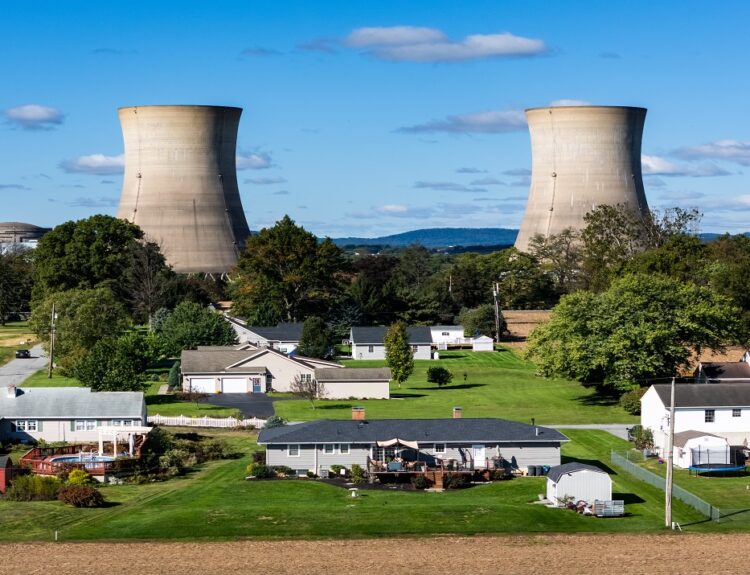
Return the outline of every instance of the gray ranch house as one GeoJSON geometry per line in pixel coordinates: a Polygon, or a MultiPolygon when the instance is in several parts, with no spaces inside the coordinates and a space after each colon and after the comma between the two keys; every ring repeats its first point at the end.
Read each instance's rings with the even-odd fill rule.
{"type": "Polygon", "coordinates": [[[9,386],[0,390],[0,440],[13,440],[25,442],[43,440],[50,442],[87,443],[101,440],[101,431],[105,429],[108,435],[117,430],[136,429],[147,425],[146,405],[143,392],[94,392],[87,388],[20,388],[9,386]]]}
{"type": "MultiPolygon", "coordinates": [[[[350,333],[350,339],[352,350],[352,358],[356,360],[385,359],[385,350],[384,339],[389,328],[383,326],[374,326],[370,327],[352,327],[350,333]]],[[[426,326],[413,326],[407,328],[408,339],[414,355],[414,359],[421,359],[428,360],[432,358],[432,339],[431,328],[426,326]]]]}
{"type": "Polygon", "coordinates": [[[275,326],[269,326],[265,327],[257,326],[250,326],[238,319],[230,316],[226,316],[237,336],[239,343],[249,343],[256,347],[270,347],[285,353],[290,354],[294,352],[299,344],[302,332],[303,324],[299,322],[281,323],[275,326]]]}
{"type": "MultiPolygon", "coordinates": [[[[529,465],[559,466],[561,444],[568,441],[567,437],[553,429],[500,419],[464,419],[454,415],[453,419],[319,420],[261,430],[257,443],[266,446],[266,459],[269,466],[287,466],[301,476],[310,471],[318,475],[326,475],[333,464],[350,468],[355,464],[360,465],[372,477],[396,473],[429,473],[437,471],[477,471],[499,469],[524,471],[529,465]]],[[[364,416],[364,412],[353,409],[353,417],[364,416]]]]}
{"type": "Polygon", "coordinates": [[[182,386],[184,391],[204,393],[265,393],[270,391],[289,392],[295,378],[315,380],[324,385],[325,390],[324,399],[388,399],[391,375],[389,368],[362,369],[346,368],[336,363],[313,358],[287,355],[270,347],[255,349],[238,349],[234,347],[204,347],[194,350],[184,350],[181,356],[182,386]]]}

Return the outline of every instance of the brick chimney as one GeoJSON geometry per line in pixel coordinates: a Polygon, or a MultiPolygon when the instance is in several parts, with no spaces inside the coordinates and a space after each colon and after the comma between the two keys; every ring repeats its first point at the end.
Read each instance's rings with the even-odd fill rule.
{"type": "Polygon", "coordinates": [[[16,397],[17,395],[17,389],[15,385],[8,385],[6,388],[6,397],[10,399],[16,397]]]}
{"type": "Polygon", "coordinates": [[[462,418],[462,407],[453,407],[453,412],[452,410],[453,418],[454,419],[458,419],[462,418]]]}
{"type": "Polygon", "coordinates": [[[352,407],[352,420],[365,420],[365,408],[363,407],[352,407]]]}

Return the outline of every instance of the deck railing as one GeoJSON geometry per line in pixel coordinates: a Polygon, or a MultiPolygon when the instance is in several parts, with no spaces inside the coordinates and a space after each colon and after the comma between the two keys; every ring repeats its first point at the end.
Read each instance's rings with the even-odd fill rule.
{"type": "Polygon", "coordinates": [[[98,476],[130,471],[134,468],[138,460],[135,458],[121,458],[111,461],[51,461],[47,459],[35,459],[24,462],[24,467],[31,470],[33,473],[43,475],[56,475],[62,472],[69,471],[76,469],[82,469],[91,475],[98,476]]]}
{"type": "Polygon", "coordinates": [[[218,428],[252,428],[261,429],[265,424],[267,420],[256,418],[239,419],[232,417],[219,418],[207,417],[187,417],[183,415],[168,417],[157,414],[152,416],[148,416],[148,422],[155,425],[189,427],[218,428]]]}

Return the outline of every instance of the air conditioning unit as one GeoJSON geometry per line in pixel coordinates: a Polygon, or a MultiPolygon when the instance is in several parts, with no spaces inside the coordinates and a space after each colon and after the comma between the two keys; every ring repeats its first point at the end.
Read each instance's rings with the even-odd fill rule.
{"type": "Polygon", "coordinates": [[[318,474],[320,478],[329,478],[329,470],[327,469],[320,469],[319,473],[318,474]]]}

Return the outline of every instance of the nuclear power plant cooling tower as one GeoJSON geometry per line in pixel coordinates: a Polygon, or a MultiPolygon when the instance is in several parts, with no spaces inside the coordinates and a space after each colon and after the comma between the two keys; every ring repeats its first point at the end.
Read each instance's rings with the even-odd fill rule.
{"type": "Polygon", "coordinates": [[[597,206],[623,204],[644,215],[648,210],[641,173],[641,141],[646,113],[645,108],[597,106],[535,108],[526,110],[532,146],[532,175],[527,206],[515,245],[520,250],[525,251],[531,238],[538,233],[547,238],[570,227],[578,230],[584,228],[584,215],[597,206]]]}
{"type": "Polygon", "coordinates": [[[158,243],[168,263],[179,273],[226,273],[233,267],[249,233],[239,194],[236,176],[236,142],[241,108],[205,106],[143,106],[118,109],[123,133],[125,152],[125,172],[118,216],[140,226],[149,240],[158,243]]]}

